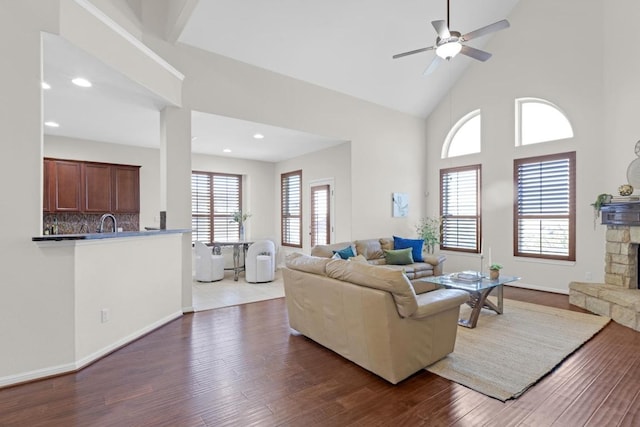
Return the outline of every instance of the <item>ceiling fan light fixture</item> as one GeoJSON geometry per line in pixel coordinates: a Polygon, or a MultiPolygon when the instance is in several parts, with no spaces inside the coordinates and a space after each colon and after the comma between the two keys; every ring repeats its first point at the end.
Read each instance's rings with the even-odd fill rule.
{"type": "Polygon", "coordinates": [[[451,41],[444,43],[440,45],[436,48],[436,54],[440,57],[444,59],[448,60],[454,57],[461,51],[462,47],[461,43],[456,40],[455,41],[451,41]]]}

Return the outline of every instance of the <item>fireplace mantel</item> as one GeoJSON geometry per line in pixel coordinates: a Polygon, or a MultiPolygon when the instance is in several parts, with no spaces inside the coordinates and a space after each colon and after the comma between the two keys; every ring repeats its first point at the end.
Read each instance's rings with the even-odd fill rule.
{"type": "Polygon", "coordinates": [[[640,202],[624,202],[620,203],[616,203],[604,204],[601,206],[602,224],[607,225],[617,225],[636,226],[640,226],[640,202]]]}
{"type": "Polygon", "coordinates": [[[571,282],[569,286],[570,290],[570,303],[578,306],[600,315],[611,317],[614,321],[640,332],[640,287],[638,283],[638,275],[640,236],[640,202],[621,202],[606,204],[601,206],[602,221],[607,227],[606,235],[605,264],[605,283],[571,282]]]}

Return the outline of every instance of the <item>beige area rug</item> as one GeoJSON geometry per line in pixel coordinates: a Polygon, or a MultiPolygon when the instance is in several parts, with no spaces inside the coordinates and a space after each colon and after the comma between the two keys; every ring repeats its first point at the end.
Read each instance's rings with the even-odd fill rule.
{"type": "MultiPolygon", "coordinates": [[[[505,299],[503,316],[483,309],[476,328],[470,329],[459,326],[454,352],[425,369],[431,372],[484,394],[502,401],[518,397],[604,327],[610,320],[609,318],[505,299]]],[[[461,308],[461,317],[468,316],[470,308],[465,305],[461,308]]]]}

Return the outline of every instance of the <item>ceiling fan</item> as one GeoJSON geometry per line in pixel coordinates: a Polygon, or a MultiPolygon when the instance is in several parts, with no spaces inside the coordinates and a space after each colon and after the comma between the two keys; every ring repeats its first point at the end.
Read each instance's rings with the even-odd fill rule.
{"type": "Polygon", "coordinates": [[[485,51],[462,44],[467,41],[510,27],[509,22],[505,19],[480,28],[463,35],[457,31],[451,31],[449,28],[449,0],[447,0],[447,21],[441,20],[431,21],[438,35],[435,44],[431,46],[402,53],[393,55],[393,59],[404,57],[410,55],[432,50],[436,50],[436,55],[430,64],[425,70],[423,74],[427,75],[434,71],[443,60],[449,60],[460,53],[483,62],[489,59],[492,55],[485,51]]]}

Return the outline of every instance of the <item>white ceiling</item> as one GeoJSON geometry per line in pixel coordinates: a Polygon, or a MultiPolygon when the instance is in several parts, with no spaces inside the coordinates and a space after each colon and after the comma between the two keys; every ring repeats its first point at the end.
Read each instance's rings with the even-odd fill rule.
{"type": "MultiPolygon", "coordinates": [[[[430,21],[447,19],[447,2],[443,0],[405,0],[397,2],[386,0],[329,0],[317,1],[281,0],[276,2],[260,0],[199,0],[178,41],[362,99],[420,117],[427,117],[455,80],[473,60],[460,55],[425,78],[422,73],[436,53],[432,51],[393,60],[392,56],[398,53],[434,45],[437,36],[430,21]]],[[[451,28],[464,34],[507,17],[518,0],[451,0],[450,19],[451,28]]],[[[468,45],[480,48],[493,36],[508,37],[508,30],[470,41],[468,45]]]]}
{"type": "MultiPolygon", "coordinates": [[[[178,41],[416,116],[427,117],[455,81],[474,60],[460,55],[428,76],[421,75],[435,54],[431,51],[394,60],[391,55],[435,44],[436,34],[429,21],[446,18],[446,2],[442,0],[391,2],[387,0],[325,0],[321,2],[306,2],[298,0],[280,0],[275,3],[262,0],[199,0],[178,41]]],[[[44,35],[44,78],[53,88],[44,92],[44,119],[60,122],[60,128],[44,128],[47,134],[150,147],[159,147],[159,111],[166,105],[164,101],[58,36],[44,35]],[[69,80],[81,74],[95,83],[91,89],[77,88],[69,80]]],[[[230,118],[195,112],[192,117],[193,152],[276,162],[345,142],[319,136],[230,118]],[[257,132],[264,134],[264,139],[256,140],[251,137],[257,132]],[[223,153],[222,148],[230,148],[232,153],[223,153]]],[[[450,7],[451,28],[464,33],[505,18],[519,0],[454,0],[450,7]]],[[[469,45],[480,48],[492,37],[508,37],[508,29],[493,35],[470,41],[469,45]]]]}

